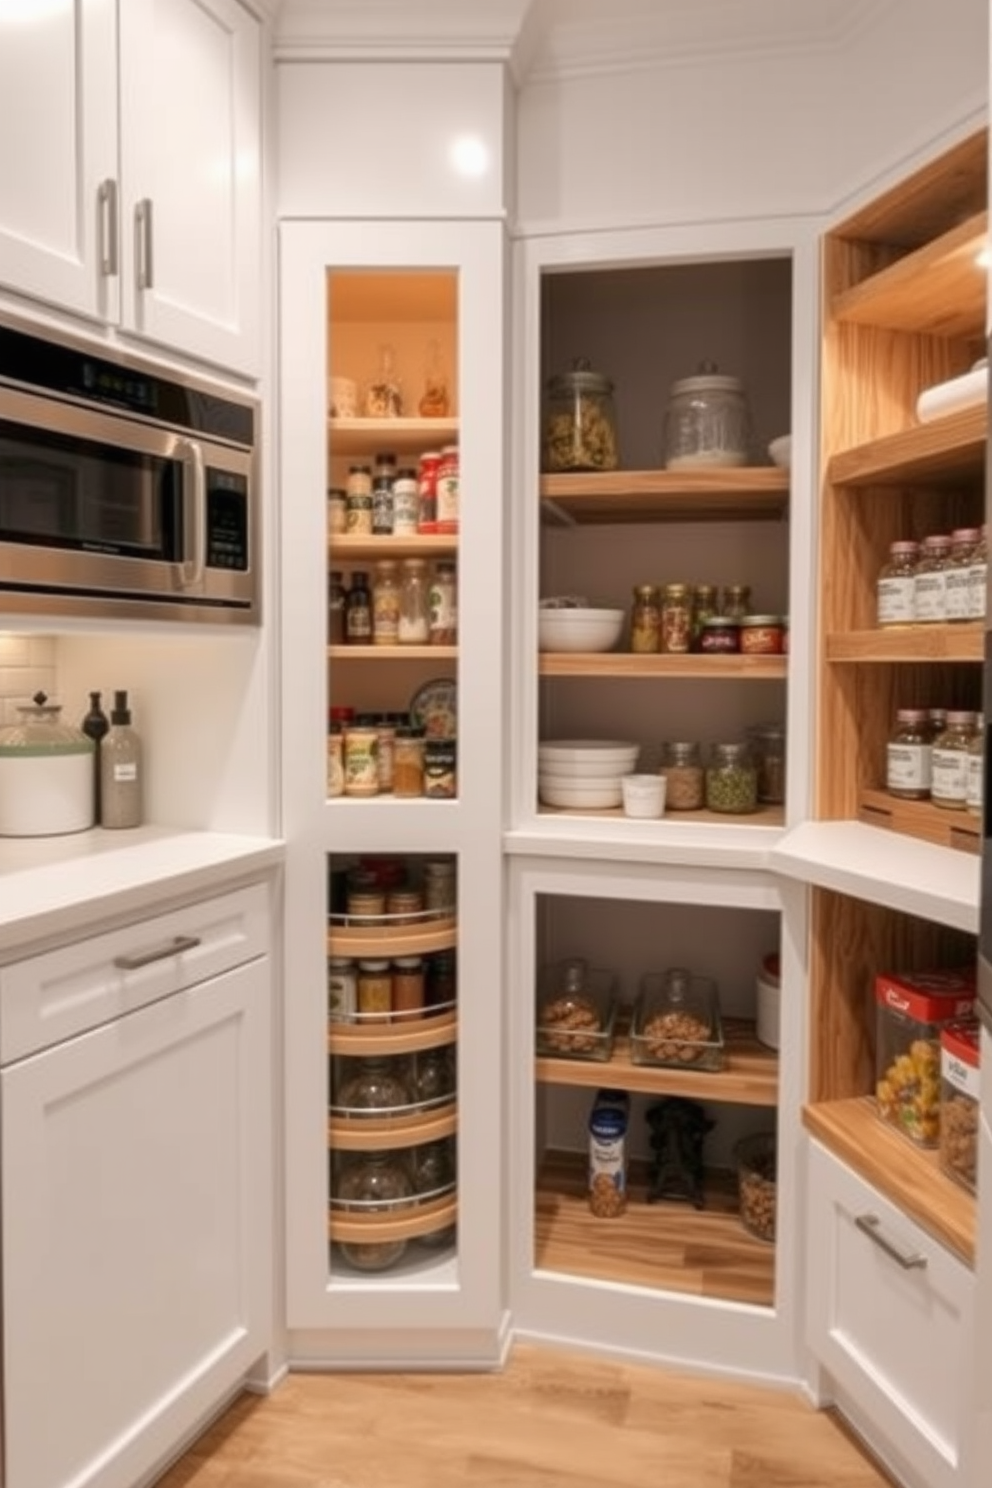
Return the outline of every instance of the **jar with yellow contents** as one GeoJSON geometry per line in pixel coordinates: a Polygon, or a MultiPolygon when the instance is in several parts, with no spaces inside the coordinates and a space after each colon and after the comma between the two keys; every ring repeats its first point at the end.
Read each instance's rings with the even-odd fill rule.
{"type": "Polygon", "coordinates": [[[630,651],[636,654],[654,654],[659,651],[661,643],[661,599],[659,587],[651,585],[634,586],[630,628],[630,651]]]}

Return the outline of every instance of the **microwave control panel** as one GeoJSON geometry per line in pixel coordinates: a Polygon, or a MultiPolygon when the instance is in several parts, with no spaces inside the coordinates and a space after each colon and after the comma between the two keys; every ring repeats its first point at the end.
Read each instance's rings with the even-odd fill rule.
{"type": "Polygon", "coordinates": [[[209,568],[248,572],[250,557],[248,506],[248,484],[245,477],[226,471],[208,469],[206,473],[207,481],[207,512],[206,561],[209,568]]]}

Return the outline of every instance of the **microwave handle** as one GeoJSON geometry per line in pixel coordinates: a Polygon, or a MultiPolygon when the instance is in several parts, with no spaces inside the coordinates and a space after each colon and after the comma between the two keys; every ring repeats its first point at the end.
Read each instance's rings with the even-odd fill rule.
{"type": "Polygon", "coordinates": [[[192,588],[201,584],[205,572],[206,510],[206,486],[205,467],[201,447],[196,441],[177,440],[177,451],[183,463],[183,508],[184,552],[180,567],[181,587],[192,588]]]}

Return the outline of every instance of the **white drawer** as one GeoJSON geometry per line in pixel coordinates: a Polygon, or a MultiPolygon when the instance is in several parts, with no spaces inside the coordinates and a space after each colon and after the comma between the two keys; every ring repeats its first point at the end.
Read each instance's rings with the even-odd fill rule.
{"type": "Polygon", "coordinates": [[[839,1388],[838,1401],[873,1446],[901,1468],[907,1484],[938,1488],[965,1488],[959,1467],[967,1439],[975,1280],[970,1270],[841,1162],[813,1141],[810,1145],[807,1250],[809,1348],[839,1388]]]}
{"type": "Polygon", "coordinates": [[[0,970],[0,1063],[5,1065],[266,954],[270,938],[268,890],[259,883],[24,959],[0,970]]]}

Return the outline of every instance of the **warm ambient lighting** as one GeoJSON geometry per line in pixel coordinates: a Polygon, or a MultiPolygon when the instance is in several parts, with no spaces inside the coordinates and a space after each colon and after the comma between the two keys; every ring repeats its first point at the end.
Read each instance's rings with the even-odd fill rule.
{"type": "Polygon", "coordinates": [[[36,23],[70,11],[71,0],[0,0],[0,25],[20,25],[36,23]]]}
{"type": "Polygon", "coordinates": [[[456,138],[450,147],[450,159],[453,167],[457,173],[467,177],[480,177],[488,171],[490,163],[490,156],[488,148],[482,139],[476,135],[464,135],[456,138]]]}
{"type": "Polygon", "coordinates": [[[976,256],[976,262],[978,266],[984,269],[988,269],[992,264],[992,245],[986,243],[976,256]]]}

